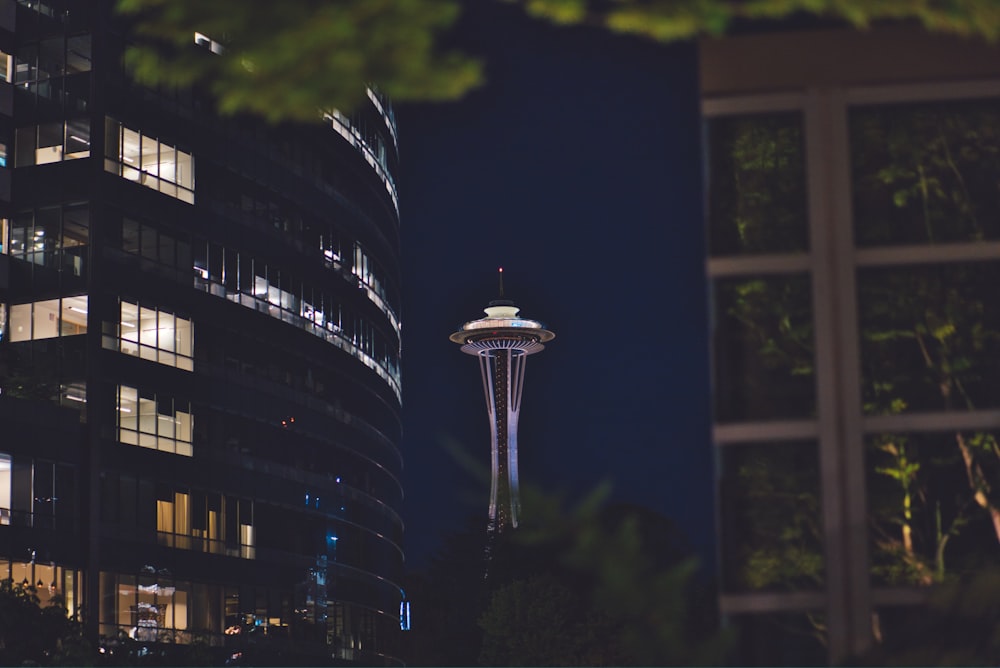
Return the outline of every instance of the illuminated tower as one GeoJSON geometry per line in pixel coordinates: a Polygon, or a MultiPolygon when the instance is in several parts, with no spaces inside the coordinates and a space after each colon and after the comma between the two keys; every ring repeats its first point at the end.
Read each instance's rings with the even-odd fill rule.
{"type": "Polygon", "coordinates": [[[545,329],[542,323],[518,317],[519,310],[512,301],[503,299],[502,267],[500,271],[500,298],[490,302],[485,311],[487,317],[465,323],[459,330],[450,336],[451,341],[462,344],[461,351],[479,358],[491,430],[492,450],[491,472],[492,476],[489,515],[489,529],[500,533],[508,526],[516,528],[518,524],[519,505],[517,454],[517,428],[527,356],[545,348],[542,344],[553,339],[554,333],[545,329]]]}

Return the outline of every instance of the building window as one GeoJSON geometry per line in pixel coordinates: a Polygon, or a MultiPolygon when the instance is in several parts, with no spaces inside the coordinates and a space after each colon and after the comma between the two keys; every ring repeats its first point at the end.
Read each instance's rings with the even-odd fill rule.
{"type": "Polygon", "coordinates": [[[194,160],[191,154],[180,150],[175,146],[123,126],[119,121],[108,118],[106,122],[105,170],[188,203],[194,204],[194,160]]]}
{"type": "Polygon", "coordinates": [[[9,525],[11,522],[11,506],[12,474],[12,458],[10,454],[0,453],[0,525],[9,525]]]}
{"type": "MultiPolygon", "coordinates": [[[[852,605],[905,605],[916,599],[906,588],[932,585],[987,563],[1000,535],[995,522],[998,470],[996,411],[1000,403],[1000,311],[993,296],[1000,277],[1000,199],[996,198],[1000,163],[1000,104],[996,85],[831,88],[805,94],[708,100],[708,232],[714,315],[715,420],[723,549],[723,612],[730,615],[771,610],[830,610],[830,635],[867,637],[869,616],[852,605]]],[[[819,632],[823,627],[812,614],[801,617],[819,632]]]]}
{"type": "Polygon", "coordinates": [[[24,304],[14,304],[10,306],[9,330],[11,342],[45,339],[85,334],[87,329],[88,295],[67,297],[24,304]]]}
{"type": "Polygon", "coordinates": [[[86,269],[87,251],[89,247],[89,207],[85,203],[17,211],[11,221],[4,220],[3,235],[0,240],[5,253],[36,265],[57,269],[68,275],[80,277],[85,275],[86,269]]]}
{"type": "Polygon", "coordinates": [[[255,559],[254,505],[252,500],[222,495],[215,491],[183,490],[164,487],[157,493],[156,506],[156,525],[159,544],[170,547],[250,559],[255,559]]]}
{"type": "Polygon", "coordinates": [[[193,324],[190,320],[162,310],[122,300],[120,304],[120,313],[116,339],[114,347],[123,353],[169,366],[189,371],[193,371],[193,324]]]}
{"type": "Polygon", "coordinates": [[[814,442],[770,442],[726,447],[721,454],[719,488],[721,505],[723,578],[726,591],[817,589],[823,586],[825,571],[822,524],[820,512],[818,456],[814,442]]]}
{"type": "MultiPolygon", "coordinates": [[[[193,261],[195,287],[301,328],[341,348],[373,370],[401,397],[401,391],[398,349],[386,343],[385,338],[368,320],[342,312],[340,305],[332,297],[304,283],[292,274],[232,249],[202,242],[195,245],[193,261]]],[[[367,285],[362,283],[370,297],[378,298],[394,326],[399,327],[388,308],[367,285]]]]}
{"type": "Polygon", "coordinates": [[[805,154],[801,114],[793,112],[717,118],[710,121],[707,134],[709,159],[708,186],[710,193],[708,219],[710,251],[712,255],[734,255],[802,251],[808,248],[805,154]]]}
{"type": "Polygon", "coordinates": [[[175,580],[164,572],[158,573],[153,568],[151,573],[144,573],[138,576],[118,575],[101,572],[100,583],[105,594],[104,598],[112,604],[101,612],[102,632],[109,628],[113,634],[116,627],[126,633],[128,637],[141,642],[152,642],[191,643],[189,629],[191,583],[175,580]]]}
{"type": "Polygon", "coordinates": [[[90,157],[90,128],[88,119],[61,121],[17,129],[15,143],[15,167],[45,164],[90,157]]]}
{"type": "Polygon", "coordinates": [[[1000,405],[1000,313],[994,295],[1000,272],[1000,202],[997,196],[997,176],[1000,172],[1000,98],[911,103],[860,104],[846,110],[855,251],[854,270],[859,365],[858,392],[865,442],[864,466],[871,580],[874,586],[921,586],[933,584],[988,562],[998,540],[996,483],[1000,470],[996,420],[987,416],[1000,405]]]}
{"type": "Polygon", "coordinates": [[[121,443],[158,450],[185,456],[192,456],[192,431],[193,419],[189,403],[179,401],[152,393],[142,392],[135,388],[126,386],[118,386],[118,439],[121,443]]]}

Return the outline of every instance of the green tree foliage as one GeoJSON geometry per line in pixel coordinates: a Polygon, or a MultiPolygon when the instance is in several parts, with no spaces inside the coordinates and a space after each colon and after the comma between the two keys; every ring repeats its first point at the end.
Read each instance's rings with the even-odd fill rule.
{"type": "Polygon", "coordinates": [[[493,591],[479,623],[485,633],[480,662],[489,665],[713,665],[722,661],[727,646],[716,627],[713,594],[693,576],[698,568],[680,544],[676,530],[665,519],[642,509],[625,506],[602,507],[600,492],[566,515],[557,500],[531,494],[525,499],[525,525],[497,547],[496,569],[507,569],[506,583],[493,591]]]}
{"type": "Polygon", "coordinates": [[[483,644],[479,659],[483,665],[536,666],[555,666],[610,665],[618,662],[612,645],[606,637],[607,618],[593,610],[584,593],[548,573],[515,580],[493,592],[489,606],[478,621],[484,631],[483,644]]]}
{"type": "Polygon", "coordinates": [[[67,616],[60,597],[53,597],[48,606],[41,607],[34,586],[14,583],[11,579],[0,580],[0,665],[91,665],[93,661],[92,649],[83,637],[80,624],[67,616]]]}
{"type": "Polygon", "coordinates": [[[150,85],[189,86],[202,83],[214,94],[223,113],[250,112],[272,120],[316,120],[320,109],[352,110],[365,95],[365,86],[373,81],[394,100],[456,98],[481,80],[480,64],[464,56],[439,52],[434,38],[457,18],[458,5],[450,0],[291,0],[279,2],[244,0],[119,0],[118,10],[134,18],[138,35],[146,39],[127,52],[127,62],[137,80],[150,85]],[[214,57],[192,43],[196,30],[226,46],[214,57]]]}
{"type": "Polygon", "coordinates": [[[699,665],[720,663],[728,646],[719,631],[714,590],[695,574],[696,565],[673,523],[649,510],[622,504],[605,505],[606,487],[594,493],[569,511],[558,497],[524,488],[522,527],[490,537],[481,516],[447,541],[424,574],[409,577],[406,589],[413,608],[412,630],[405,635],[410,650],[405,658],[410,665],[699,665]]]}
{"type": "MultiPolygon", "coordinates": [[[[365,85],[374,82],[395,101],[455,99],[482,82],[482,65],[466,54],[446,53],[439,48],[442,35],[454,22],[460,10],[461,0],[286,0],[280,3],[252,0],[118,0],[118,10],[136,20],[137,32],[148,40],[129,50],[127,61],[142,84],[181,86],[206,84],[224,113],[251,112],[274,121],[288,119],[315,120],[317,109],[339,108],[346,113],[362,99],[365,85]],[[193,47],[192,40],[196,30],[226,46],[214,59],[193,47]]],[[[638,0],[506,0],[522,6],[531,15],[564,24],[587,23],[663,41],[722,34],[737,19],[777,19],[801,12],[842,20],[860,28],[880,19],[916,19],[929,29],[996,39],[1000,34],[1000,6],[990,0],[880,0],[638,0]]]]}

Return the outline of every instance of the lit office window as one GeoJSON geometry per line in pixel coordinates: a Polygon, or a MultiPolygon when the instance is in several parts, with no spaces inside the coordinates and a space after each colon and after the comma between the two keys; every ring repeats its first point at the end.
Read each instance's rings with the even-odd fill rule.
{"type": "Polygon", "coordinates": [[[159,544],[170,547],[250,559],[255,558],[254,505],[252,500],[222,495],[216,492],[206,492],[195,490],[163,488],[158,493],[156,503],[157,531],[159,544]]]}
{"type": "Polygon", "coordinates": [[[12,478],[12,458],[10,454],[0,453],[0,525],[9,525],[11,522],[11,500],[12,478]]]}
{"type": "Polygon", "coordinates": [[[173,453],[184,456],[192,456],[192,428],[193,420],[189,403],[178,401],[151,393],[141,392],[135,388],[124,386],[118,386],[118,440],[122,443],[173,453]]]}
{"type": "Polygon", "coordinates": [[[90,129],[88,119],[61,121],[34,126],[23,127],[16,130],[15,151],[15,167],[45,164],[89,157],[90,153],[90,129]]]}
{"type": "Polygon", "coordinates": [[[188,203],[194,203],[194,160],[191,154],[180,150],[171,145],[137,131],[124,127],[119,122],[109,118],[106,122],[105,170],[188,203]]]}
{"type": "Polygon", "coordinates": [[[9,337],[12,342],[44,339],[85,334],[87,329],[88,295],[67,297],[24,304],[15,304],[10,306],[9,337]]]}
{"type": "Polygon", "coordinates": [[[162,310],[122,300],[120,304],[120,316],[118,327],[117,349],[123,353],[189,371],[193,370],[193,324],[190,320],[162,310]]]}
{"type": "Polygon", "coordinates": [[[49,206],[15,212],[12,219],[3,221],[4,230],[0,242],[5,253],[36,265],[50,267],[76,277],[85,276],[89,245],[89,207],[85,204],[76,203],[59,206],[49,206]]]}

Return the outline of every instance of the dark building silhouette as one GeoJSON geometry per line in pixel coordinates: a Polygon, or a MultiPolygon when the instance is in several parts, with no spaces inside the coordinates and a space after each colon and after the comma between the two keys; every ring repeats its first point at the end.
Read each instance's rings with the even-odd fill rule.
{"type": "Polygon", "coordinates": [[[1000,54],[995,47],[896,24],[863,31],[840,29],[790,30],[703,41],[699,48],[706,145],[706,194],[713,317],[714,421],[719,497],[721,612],[739,632],[736,663],[746,665],[810,665],[843,661],[906,639],[905,617],[933,586],[995,563],[1000,536],[998,473],[1000,318],[994,291],[1000,276],[1000,54]]]}
{"type": "MultiPolygon", "coordinates": [[[[93,638],[185,643],[201,638],[214,646],[307,656],[307,662],[396,663],[402,560],[400,421],[400,293],[395,124],[389,103],[374,91],[350,118],[331,110],[313,125],[268,126],[250,118],[220,118],[195,90],[151,90],[131,83],[121,60],[129,36],[111,16],[111,2],[7,1],[0,6],[0,206],[2,210],[0,269],[0,421],[0,576],[35,586],[43,602],[60,594],[93,638]]],[[[193,35],[191,45],[210,59],[221,46],[209,36],[193,35]]]]}

